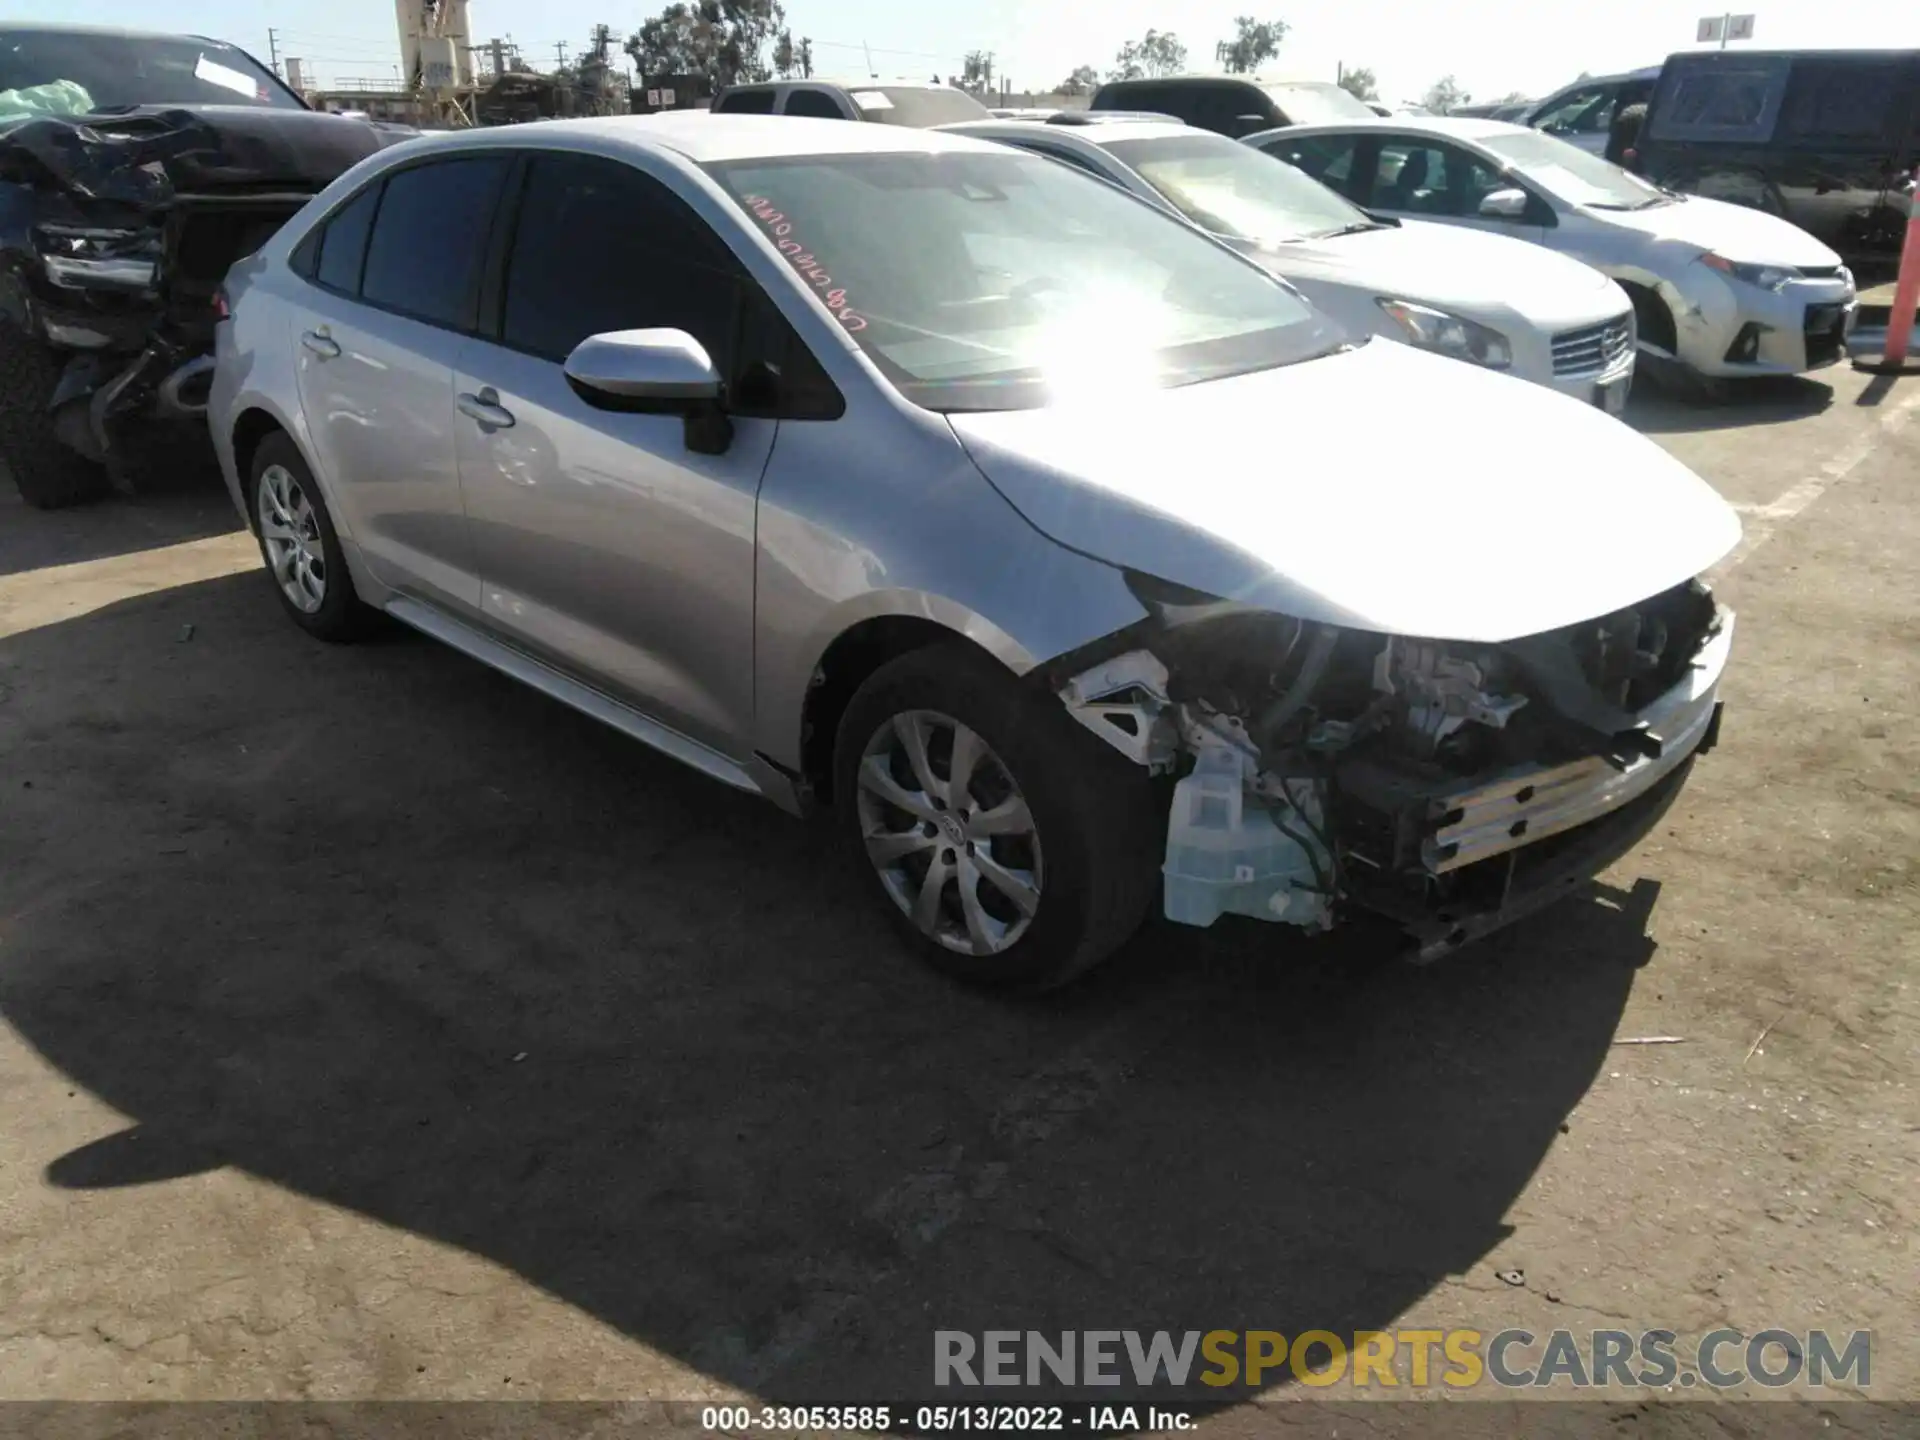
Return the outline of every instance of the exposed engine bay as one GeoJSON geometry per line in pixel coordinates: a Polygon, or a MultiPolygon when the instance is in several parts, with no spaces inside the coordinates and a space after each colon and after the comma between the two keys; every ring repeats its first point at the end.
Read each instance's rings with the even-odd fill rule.
{"type": "Polygon", "coordinates": [[[253,252],[320,190],[368,154],[416,134],[412,129],[300,110],[208,105],[197,109],[142,107],[101,114],[20,118],[0,128],[0,310],[11,336],[55,351],[63,367],[44,402],[64,445],[110,468],[134,450],[131,429],[147,421],[200,421],[210,383],[217,289],[234,261],[253,252]]]}
{"type": "Polygon", "coordinates": [[[1559,630],[1491,645],[1386,636],[1259,612],[1136,577],[1132,584],[1153,618],[1063,662],[1056,688],[1073,717],[1137,763],[1174,779],[1163,873],[1168,918],[1204,927],[1228,912],[1324,931],[1355,909],[1387,916],[1406,932],[1419,958],[1432,959],[1555,898],[1629,849],[1674,796],[1692,759],[1716,743],[1720,711],[1717,688],[1731,642],[1733,619],[1696,580],[1625,610],[1559,630]]]}

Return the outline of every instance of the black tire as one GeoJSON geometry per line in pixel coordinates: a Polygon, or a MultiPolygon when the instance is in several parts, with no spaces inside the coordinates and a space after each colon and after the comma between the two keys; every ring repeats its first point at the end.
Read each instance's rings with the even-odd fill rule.
{"type": "Polygon", "coordinates": [[[377,625],[378,613],[360,601],[355,591],[340,542],[324,500],[300,451],[288,435],[276,433],[263,440],[255,450],[249,470],[247,494],[250,520],[266,566],[266,578],[286,613],[306,632],[327,642],[349,642],[362,637],[377,625]],[[274,557],[261,518],[261,491],[269,472],[284,471],[294,481],[312,513],[314,536],[322,560],[323,580],[320,603],[314,610],[304,610],[293,601],[274,572],[274,557]]]}
{"type": "Polygon", "coordinates": [[[65,508],[98,500],[109,492],[109,480],[104,468],[74,451],[59,438],[48,406],[65,367],[59,355],[10,325],[0,325],[0,457],[26,503],[42,511],[65,508]]]}
{"type": "Polygon", "coordinates": [[[1673,398],[1701,407],[1717,407],[1726,405],[1734,398],[1736,382],[1722,377],[1706,376],[1681,361],[1663,361],[1653,368],[1655,382],[1673,398]]]}
{"type": "MultiPolygon", "coordinates": [[[[971,985],[1038,992],[1062,986],[1107,957],[1135,933],[1157,891],[1164,846],[1164,809],[1145,769],[1127,760],[1075,722],[1053,696],[1024,686],[988,657],[959,642],[914,651],[877,669],[851,698],[837,731],[834,770],[835,824],[845,848],[908,943],[935,969],[971,985]],[[867,854],[858,794],[860,767],[869,743],[900,714],[935,711],[975,731],[1025,799],[1041,851],[1039,898],[1023,933],[995,953],[962,953],[921,932],[867,854]]],[[[940,889],[947,922],[959,927],[957,885],[944,884],[940,889]]],[[[929,756],[937,780],[951,779],[950,760],[929,756]]],[[[991,780],[976,780],[974,800],[991,780]]],[[[912,818],[899,810],[896,822],[912,818]]]]}

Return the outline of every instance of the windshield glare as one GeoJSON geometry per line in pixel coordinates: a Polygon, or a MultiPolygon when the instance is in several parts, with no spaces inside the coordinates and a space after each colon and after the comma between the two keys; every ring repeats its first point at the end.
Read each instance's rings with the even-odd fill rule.
{"type": "Polygon", "coordinates": [[[1107,142],[1104,148],[1141,175],[1183,215],[1210,232],[1267,247],[1328,235],[1372,223],[1360,209],[1290,164],[1248,146],[1209,133],[1107,142]]]}
{"type": "Polygon", "coordinates": [[[1371,120],[1375,116],[1372,108],[1339,85],[1302,83],[1286,85],[1268,85],[1265,90],[1292,125],[1333,124],[1358,118],[1371,120]]]}
{"type": "Polygon", "coordinates": [[[1663,191],[1622,168],[1552,136],[1533,131],[1487,137],[1482,143],[1512,168],[1567,203],[1604,209],[1641,208],[1667,201],[1663,191]]]}
{"type": "Polygon", "coordinates": [[[1106,183],[1050,160],[1023,154],[946,152],[802,157],[717,163],[708,168],[885,376],[913,402],[936,411],[1023,409],[1181,385],[1288,364],[1337,348],[1347,337],[1292,290],[1181,223],[1106,183]]]}
{"type": "Polygon", "coordinates": [[[247,105],[286,109],[304,107],[267,72],[236,46],[186,37],[123,35],[104,33],[22,30],[0,32],[0,119],[29,115],[75,115],[145,105],[247,105]]]}

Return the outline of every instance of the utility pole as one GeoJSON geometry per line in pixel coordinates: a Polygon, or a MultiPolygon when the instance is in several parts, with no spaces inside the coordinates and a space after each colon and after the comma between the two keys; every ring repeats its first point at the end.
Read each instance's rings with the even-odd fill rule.
{"type": "Polygon", "coordinates": [[[498,78],[506,73],[506,66],[504,50],[504,43],[500,38],[496,37],[490,40],[488,47],[491,57],[494,77],[498,78]]]}
{"type": "Polygon", "coordinates": [[[267,32],[269,41],[270,65],[276,75],[281,74],[281,64],[278,49],[277,30],[273,27],[269,27],[267,32]]]}
{"type": "Polygon", "coordinates": [[[558,62],[558,68],[562,69],[566,68],[566,58],[567,42],[563,41],[556,42],[555,46],[558,62]]]}

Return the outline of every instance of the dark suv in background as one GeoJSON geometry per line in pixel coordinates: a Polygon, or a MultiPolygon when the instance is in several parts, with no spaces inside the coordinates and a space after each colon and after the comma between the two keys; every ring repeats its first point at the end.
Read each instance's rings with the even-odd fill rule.
{"type": "Polygon", "coordinates": [[[1354,119],[1373,120],[1374,110],[1338,85],[1319,81],[1259,81],[1239,77],[1195,76],[1106,82],[1093,94],[1089,110],[1151,112],[1236,139],[1264,130],[1293,125],[1340,123],[1354,119]]]}
{"type": "Polygon", "coordinates": [[[1920,158],[1920,51],[1722,51],[1673,55],[1662,68],[1637,143],[1632,168],[1670,188],[1758,208],[1785,218],[1816,236],[1855,265],[1883,265],[1897,260],[1914,196],[1911,177],[1920,158]]]}
{"type": "Polygon", "coordinates": [[[776,114],[892,124],[918,129],[991,118],[991,112],[971,94],[948,85],[899,82],[841,82],[822,80],[747,82],[729,87],[716,98],[710,109],[717,114],[776,114]]]}

